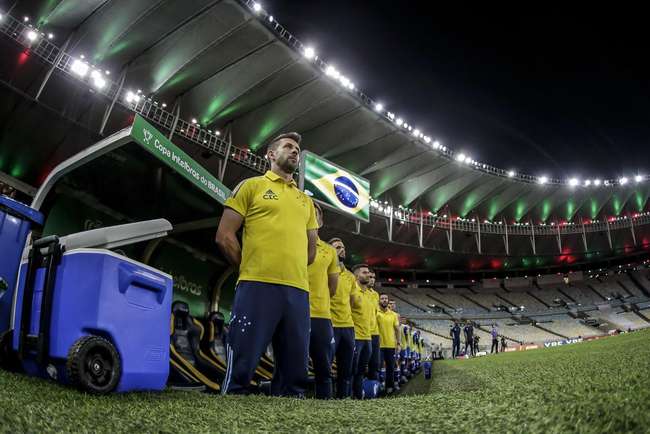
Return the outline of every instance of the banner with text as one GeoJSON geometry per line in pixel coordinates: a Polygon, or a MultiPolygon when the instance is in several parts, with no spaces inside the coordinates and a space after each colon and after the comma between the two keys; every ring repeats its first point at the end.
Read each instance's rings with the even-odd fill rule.
{"type": "Polygon", "coordinates": [[[208,171],[183,151],[175,145],[154,127],[147,122],[140,116],[136,115],[132,126],[131,135],[136,141],[148,151],[189,181],[222,204],[230,194],[230,190],[225,186],[208,171]]]}

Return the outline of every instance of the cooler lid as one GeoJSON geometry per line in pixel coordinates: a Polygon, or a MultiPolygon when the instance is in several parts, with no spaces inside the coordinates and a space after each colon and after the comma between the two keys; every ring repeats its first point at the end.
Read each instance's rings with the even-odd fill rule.
{"type": "Polygon", "coordinates": [[[8,209],[19,216],[31,221],[36,224],[41,225],[43,224],[44,218],[42,214],[38,211],[22,203],[10,198],[6,196],[0,195],[0,207],[4,207],[8,209]]]}

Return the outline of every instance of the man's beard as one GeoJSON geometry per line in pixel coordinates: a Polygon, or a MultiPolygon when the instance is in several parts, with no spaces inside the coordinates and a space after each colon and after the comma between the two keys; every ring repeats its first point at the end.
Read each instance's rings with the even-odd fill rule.
{"type": "Polygon", "coordinates": [[[286,173],[288,173],[293,174],[296,170],[298,166],[298,162],[294,163],[292,162],[287,158],[282,161],[276,161],[276,164],[286,173]]]}

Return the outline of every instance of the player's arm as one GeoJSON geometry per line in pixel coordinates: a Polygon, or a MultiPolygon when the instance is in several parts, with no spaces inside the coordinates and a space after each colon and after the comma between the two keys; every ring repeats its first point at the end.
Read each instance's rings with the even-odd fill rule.
{"type": "Polygon", "coordinates": [[[316,249],[318,237],[318,233],[317,230],[307,230],[308,244],[308,266],[314,262],[316,255],[316,249]]]}
{"type": "Polygon", "coordinates": [[[353,287],[350,294],[350,301],[351,307],[355,308],[359,308],[361,305],[361,299],[362,295],[360,291],[356,285],[356,283],[353,283],[353,287]]]}
{"type": "Polygon", "coordinates": [[[337,273],[331,273],[333,274],[328,274],[328,285],[330,297],[334,297],[336,293],[338,282],[339,274],[337,273]]]}
{"type": "Polygon", "coordinates": [[[229,208],[225,208],[219,224],[216,236],[216,242],[220,250],[224,255],[230,264],[238,268],[241,263],[241,246],[237,237],[237,233],[243,224],[244,218],[237,212],[229,208]]]}

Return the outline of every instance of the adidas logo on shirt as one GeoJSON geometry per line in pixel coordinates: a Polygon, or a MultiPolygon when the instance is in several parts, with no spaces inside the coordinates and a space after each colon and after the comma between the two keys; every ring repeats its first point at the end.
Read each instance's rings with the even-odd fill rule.
{"type": "Polygon", "coordinates": [[[268,200],[279,200],[279,199],[278,195],[274,193],[270,188],[269,190],[265,191],[267,192],[263,195],[263,199],[268,200]]]}

